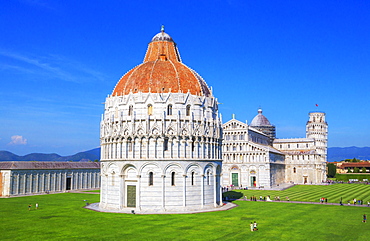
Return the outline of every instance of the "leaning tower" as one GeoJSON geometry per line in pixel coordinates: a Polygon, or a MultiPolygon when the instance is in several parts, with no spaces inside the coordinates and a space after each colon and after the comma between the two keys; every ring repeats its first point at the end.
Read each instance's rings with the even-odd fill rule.
{"type": "Polygon", "coordinates": [[[311,138],[315,140],[316,151],[323,159],[326,163],[327,149],[328,129],[328,125],[325,119],[325,114],[326,113],[317,111],[315,112],[310,112],[309,115],[309,119],[306,125],[306,136],[307,138],[311,138]]]}

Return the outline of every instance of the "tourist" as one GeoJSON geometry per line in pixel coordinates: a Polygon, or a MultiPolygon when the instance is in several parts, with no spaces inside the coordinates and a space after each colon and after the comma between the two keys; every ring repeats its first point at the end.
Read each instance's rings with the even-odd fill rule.
{"type": "Polygon", "coordinates": [[[255,231],[254,230],[254,227],[253,222],[251,222],[250,227],[251,232],[255,231]]]}
{"type": "Polygon", "coordinates": [[[38,209],[38,203],[35,204],[36,209],[38,209]]]}
{"type": "Polygon", "coordinates": [[[28,209],[30,212],[31,208],[31,204],[28,205],[28,209]]]}
{"type": "Polygon", "coordinates": [[[363,222],[366,223],[366,222],[367,217],[365,213],[363,216],[363,222]]]}
{"type": "Polygon", "coordinates": [[[256,221],[254,221],[253,226],[253,230],[256,231],[258,230],[256,221]]]}
{"type": "Polygon", "coordinates": [[[356,199],[357,198],[353,199],[353,202],[355,206],[356,204],[356,199]]]}

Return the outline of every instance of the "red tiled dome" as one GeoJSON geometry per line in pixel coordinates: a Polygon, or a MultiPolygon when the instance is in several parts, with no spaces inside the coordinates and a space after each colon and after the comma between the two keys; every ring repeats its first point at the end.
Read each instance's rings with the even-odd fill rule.
{"type": "Polygon", "coordinates": [[[113,91],[113,95],[126,95],[131,92],[135,93],[140,92],[146,93],[150,92],[155,93],[171,92],[175,93],[179,92],[186,93],[188,92],[194,95],[206,96],[210,96],[210,91],[204,80],[193,70],[182,63],[178,50],[175,43],[169,35],[162,30],[162,31],[153,37],[152,41],[149,44],[143,63],[132,69],[121,78],[113,91]]]}

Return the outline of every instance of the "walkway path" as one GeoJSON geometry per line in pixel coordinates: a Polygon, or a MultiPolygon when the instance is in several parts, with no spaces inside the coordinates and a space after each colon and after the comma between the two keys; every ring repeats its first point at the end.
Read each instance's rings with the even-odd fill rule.
{"type": "Polygon", "coordinates": [[[136,210],[134,209],[136,208],[124,208],[121,210],[106,210],[99,207],[99,203],[93,203],[86,206],[84,208],[100,212],[120,213],[135,214],[183,214],[202,213],[206,212],[225,211],[231,209],[238,206],[238,205],[231,202],[226,202],[223,206],[215,208],[206,209],[198,210],[184,210],[180,211],[162,210],[161,209],[155,210],[146,210],[148,211],[136,210]],[[131,212],[135,210],[134,213],[131,212]]]}

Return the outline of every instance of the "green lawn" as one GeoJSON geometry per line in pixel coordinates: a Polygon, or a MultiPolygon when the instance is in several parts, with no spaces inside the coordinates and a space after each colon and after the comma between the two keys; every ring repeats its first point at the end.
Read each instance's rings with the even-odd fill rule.
{"type": "Polygon", "coordinates": [[[355,197],[358,201],[360,199],[367,203],[368,199],[370,202],[370,185],[360,184],[335,184],[331,185],[298,185],[283,191],[254,190],[237,190],[230,192],[224,194],[232,198],[241,198],[246,195],[248,199],[252,196],[257,196],[255,197],[271,195],[269,196],[273,199],[275,196],[279,196],[281,200],[286,200],[286,197],[289,197],[290,201],[320,202],[320,198],[324,197],[328,199],[328,202],[339,203],[341,197],[344,203],[347,203],[348,200],[353,200],[355,197]]]}
{"type": "MultiPolygon", "coordinates": [[[[0,231],[2,240],[370,240],[370,223],[362,223],[362,215],[369,212],[370,208],[365,207],[304,204],[265,202],[235,201],[239,206],[231,210],[218,212],[191,214],[167,215],[141,215],[106,213],[100,213],[82,208],[86,202],[99,202],[99,195],[76,193],[65,193],[0,199],[0,231]],[[249,232],[249,223],[256,220],[259,224],[259,232],[249,232]],[[39,209],[35,210],[35,202],[39,203],[39,209]],[[28,204],[32,204],[32,210],[28,211],[28,204]]],[[[300,190],[304,199],[314,198],[317,194],[320,198],[321,192],[330,193],[335,196],[333,189],[340,192],[339,196],[351,196],[358,191],[358,198],[362,195],[369,197],[370,191],[366,185],[345,185],[321,186],[297,186],[289,190],[278,192],[281,197],[290,190],[290,196],[298,198],[300,190]]],[[[254,191],[242,191],[249,194],[254,191]]]]}

